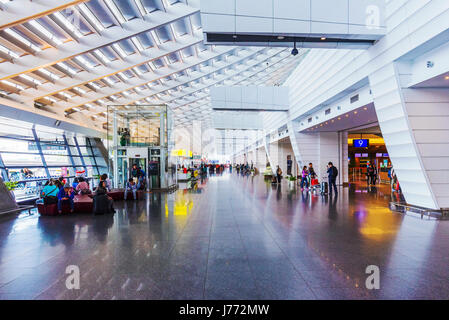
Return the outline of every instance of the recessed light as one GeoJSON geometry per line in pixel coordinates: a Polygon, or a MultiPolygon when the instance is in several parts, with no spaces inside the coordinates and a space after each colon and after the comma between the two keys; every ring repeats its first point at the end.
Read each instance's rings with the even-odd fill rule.
{"type": "Polygon", "coordinates": [[[445,76],[445,80],[449,80],[449,76],[445,76]]]}
{"type": "Polygon", "coordinates": [[[322,42],[323,41],[326,40],[326,37],[321,37],[322,42]]]}
{"type": "Polygon", "coordinates": [[[278,36],[277,38],[278,40],[282,40],[286,38],[283,36],[278,36]]]}

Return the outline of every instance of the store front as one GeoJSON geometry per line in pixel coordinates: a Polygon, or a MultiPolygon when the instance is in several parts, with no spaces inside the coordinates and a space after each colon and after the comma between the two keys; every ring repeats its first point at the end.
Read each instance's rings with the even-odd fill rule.
{"type": "Polygon", "coordinates": [[[391,163],[387,149],[379,127],[375,127],[353,132],[348,132],[348,152],[349,182],[358,182],[362,181],[367,183],[368,177],[367,178],[368,167],[373,163],[378,174],[376,184],[381,183],[389,183],[388,173],[391,163]]]}

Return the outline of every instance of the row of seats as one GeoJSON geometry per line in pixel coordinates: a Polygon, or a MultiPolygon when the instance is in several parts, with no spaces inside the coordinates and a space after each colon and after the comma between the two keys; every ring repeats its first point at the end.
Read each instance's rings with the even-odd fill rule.
{"type": "MultiPolygon", "coordinates": [[[[93,213],[93,195],[76,195],[74,198],[74,213],[93,213]]],[[[37,206],[39,214],[45,216],[55,216],[59,214],[57,208],[57,204],[53,204],[45,205],[43,203],[39,203],[37,206]]],[[[124,190],[118,189],[108,191],[108,195],[112,200],[117,201],[124,200],[124,190]]],[[[70,207],[68,203],[64,203],[62,207],[62,213],[70,213],[70,207]]],[[[136,195],[138,200],[143,198],[143,191],[138,191],[136,195]]],[[[131,200],[133,199],[133,195],[130,191],[127,198],[131,200]]]]}

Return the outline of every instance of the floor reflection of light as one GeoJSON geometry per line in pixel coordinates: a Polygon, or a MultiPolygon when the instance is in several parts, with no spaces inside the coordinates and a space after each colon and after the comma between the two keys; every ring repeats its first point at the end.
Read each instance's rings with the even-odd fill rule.
{"type": "MultiPolygon", "coordinates": [[[[413,260],[416,260],[416,264],[409,266],[412,268],[416,268],[425,267],[426,257],[431,251],[430,248],[433,242],[433,238],[438,221],[426,220],[421,220],[415,217],[405,215],[403,220],[391,252],[391,254],[388,266],[392,268],[404,266],[400,264],[402,257],[401,253],[406,255],[410,253],[409,257],[413,258],[413,260]],[[413,243],[410,239],[419,240],[419,243],[413,243]]],[[[408,276],[413,277],[413,274],[408,276]]]]}
{"type": "MultiPolygon", "coordinates": [[[[193,208],[193,202],[188,195],[185,194],[181,192],[179,193],[178,193],[175,199],[173,209],[173,215],[176,216],[186,216],[191,213],[191,212],[193,208]]],[[[165,204],[165,213],[166,217],[168,217],[170,212],[168,206],[167,201],[165,204]]]]}

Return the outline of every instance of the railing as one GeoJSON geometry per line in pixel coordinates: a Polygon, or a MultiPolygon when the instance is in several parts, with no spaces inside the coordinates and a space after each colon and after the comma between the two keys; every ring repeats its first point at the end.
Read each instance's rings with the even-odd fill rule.
{"type": "Polygon", "coordinates": [[[389,204],[390,210],[406,214],[411,213],[419,215],[422,219],[426,216],[430,218],[435,218],[443,220],[449,220],[449,209],[443,209],[439,210],[419,207],[404,203],[396,202],[390,202],[389,204]]]}

